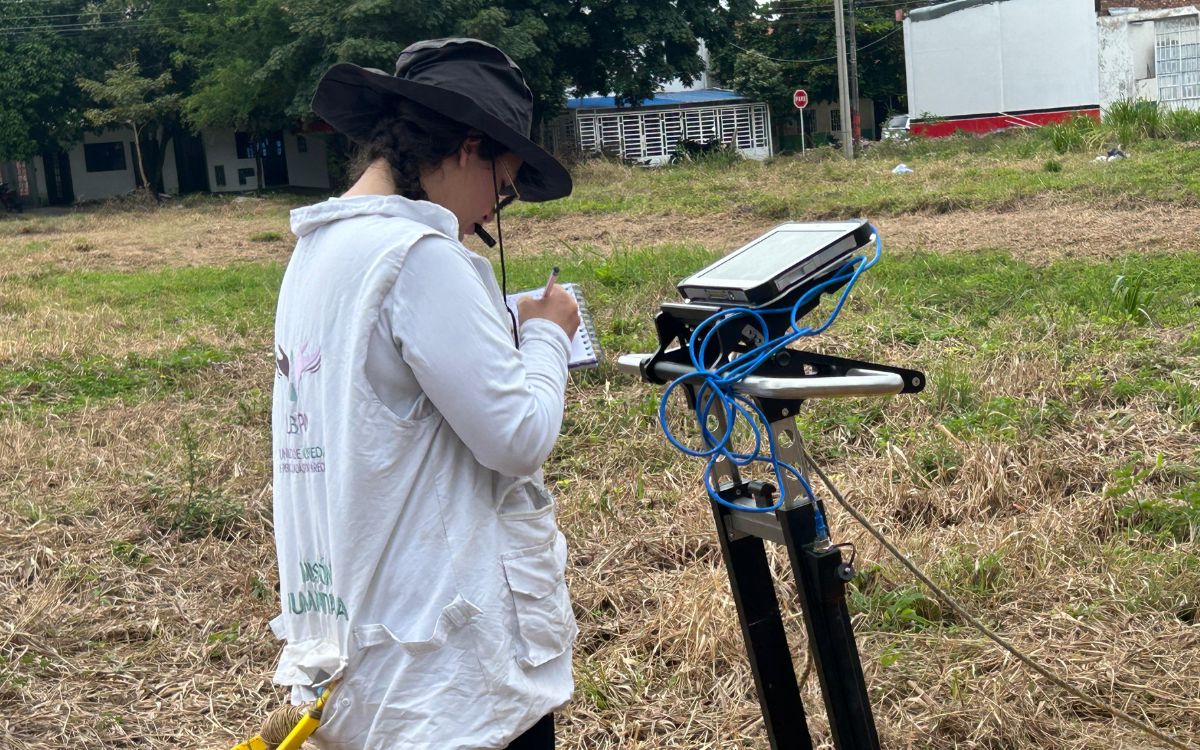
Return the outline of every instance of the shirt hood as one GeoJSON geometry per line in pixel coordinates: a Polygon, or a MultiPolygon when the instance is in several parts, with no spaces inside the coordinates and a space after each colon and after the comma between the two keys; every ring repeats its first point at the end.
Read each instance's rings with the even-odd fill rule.
{"type": "Polygon", "coordinates": [[[459,236],[458,220],[451,211],[435,203],[412,200],[399,195],[365,195],[346,198],[335,197],[314,205],[294,209],[290,213],[291,231],[300,239],[322,227],[340,220],[363,216],[396,217],[411,219],[426,225],[456,240],[459,236]]]}

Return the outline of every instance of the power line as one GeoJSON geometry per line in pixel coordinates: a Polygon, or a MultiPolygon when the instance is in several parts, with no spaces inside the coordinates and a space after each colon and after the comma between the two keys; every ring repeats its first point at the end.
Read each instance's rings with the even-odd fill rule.
{"type": "Polygon", "coordinates": [[[0,28],[0,36],[10,37],[32,35],[39,32],[62,34],[80,32],[103,31],[164,25],[164,21],[170,20],[174,22],[180,21],[180,19],[141,18],[121,21],[103,21],[95,23],[69,23],[8,28],[0,28]]]}
{"type": "MultiPolygon", "coordinates": [[[[829,21],[834,19],[832,9],[806,8],[785,8],[766,11],[760,11],[760,16],[765,20],[795,20],[804,19],[829,21]]],[[[909,3],[896,3],[892,2],[869,4],[865,5],[856,2],[856,8],[860,10],[884,12],[900,8],[909,3]]]]}
{"type": "MultiPolygon", "coordinates": [[[[837,55],[821,58],[806,60],[802,60],[784,59],[771,57],[755,50],[747,49],[739,46],[729,41],[730,46],[747,53],[754,54],[774,62],[793,63],[797,64],[823,62],[837,59],[837,55]]],[[[903,27],[898,27],[885,35],[867,44],[857,47],[857,51],[860,52],[878,44],[897,33],[903,30],[903,27]]]]}
{"type": "MultiPolygon", "coordinates": [[[[832,11],[832,6],[825,2],[809,2],[795,1],[789,2],[785,1],[771,4],[768,8],[772,9],[809,10],[815,11],[820,10],[832,11]]],[[[856,3],[856,6],[865,7],[894,7],[920,5],[912,0],[864,0],[860,3],[856,3]]]]}
{"type": "MultiPolygon", "coordinates": [[[[822,5],[777,5],[760,9],[759,14],[770,15],[785,13],[807,13],[831,15],[833,9],[822,5]]],[[[867,0],[861,3],[856,3],[857,8],[877,9],[894,8],[913,5],[915,3],[895,0],[867,0]]]]}
{"type": "Polygon", "coordinates": [[[128,11],[82,11],[74,13],[13,16],[0,17],[0,22],[6,21],[27,20],[35,20],[59,18],[78,18],[88,16],[118,15],[124,17],[131,17],[128,11]]]}

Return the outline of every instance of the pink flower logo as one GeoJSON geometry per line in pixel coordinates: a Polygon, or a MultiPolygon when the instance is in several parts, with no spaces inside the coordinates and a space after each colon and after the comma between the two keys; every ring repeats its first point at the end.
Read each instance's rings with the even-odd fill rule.
{"type": "Polygon", "coordinates": [[[308,351],[309,343],[305,341],[297,354],[294,350],[290,359],[282,347],[277,346],[278,352],[276,358],[277,374],[287,379],[289,383],[289,397],[292,402],[297,402],[300,382],[306,374],[316,373],[321,368],[321,353],[319,347],[314,347],[313,353],[308,351]]]}

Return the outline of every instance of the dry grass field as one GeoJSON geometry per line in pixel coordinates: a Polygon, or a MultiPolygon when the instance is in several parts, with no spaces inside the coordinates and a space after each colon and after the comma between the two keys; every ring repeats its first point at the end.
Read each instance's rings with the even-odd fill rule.
{"type": "MultiPolygon", "coordinates": [[[[581,632],[575,651],[576,697],[558,717],[560,746],[574,748],[767,748],[698,464],[672,450],[657,427],[657,390],[615,371],[617,354],[653,348],[652,314],[677,279],[783,219],[862,215],[876,220],[885,241],[885,259],[866,276],[834,328],[812,344],[826,352],[922,369],[930,386],[919,396],[809,404],[798,420],[809,450],[852,501],[939,583],[1006,639],[1087,693],[1195,746],[1200,735],[1200,366],[1200,158],[1186,145],[1147,149],[1126,164],[1100,164],[1017,145],[993,153],[956,145],[903,156],[918,171],[908,179],[889,174],[899,156],[883,153],[850,165],[824,158],[648,171],[602,163],[579,168],[577,195],[557,206],[518,206],[505,225],[512,287],[534,286],[552,263],[584,287],[601,331],[607,362],[572,378],[563,436],[547,467],[571,550],[568,575],[581,632]]],[[[251,734],[284,694],[269,682],[278,647],[266,624],[278,608],[270,512],[271,339],[275,292],[292,245],[286,211],[312,197],[274,195],[255,199],[185,198],[158,209],[104,206],[0,218],[0,726],[0,748],[227,748],[251,734]]],[[[851,605],[876,721],[886,748],[1152,748],[1165,746],[1027,671],[924,589],[842,510],[830,502],[834,537],[858,547],[851,605]]],[[[809,674],[802,691],[819,746],[830,747],[816,678],[809,674]]],[[[807,661],[800,613],[789,602],[786,617],[798,671],[807,661]]],[[[787,581],[785,557],[773,556],[780,581],[787,581]]]]}

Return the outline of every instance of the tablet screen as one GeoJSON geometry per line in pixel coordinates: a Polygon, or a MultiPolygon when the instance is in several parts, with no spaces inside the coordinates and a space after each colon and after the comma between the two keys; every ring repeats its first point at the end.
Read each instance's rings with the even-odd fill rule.
{"type": "Polygon", "coordinates": [[[741,251],[730,255],[725,261],[716,263],[689,279],[689,283],[720,283],[734,286],[751,285],[760,283],[782,269],[788,268],[819,252],[847,234],[847,228],[840,227],[833,230],[793,230],[783,229],[770,233],[741,251]]]}

